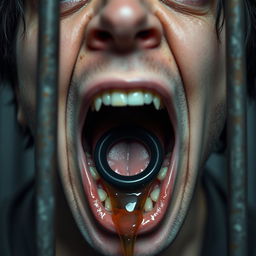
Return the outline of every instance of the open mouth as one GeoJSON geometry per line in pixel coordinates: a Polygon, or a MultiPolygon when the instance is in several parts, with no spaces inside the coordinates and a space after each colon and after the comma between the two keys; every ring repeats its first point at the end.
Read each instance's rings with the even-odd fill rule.
{"type": "MultiPolygon", "coordinates": [[[[115,233],[116,231],[112,218],[113,211],[110,196],[104,185],[104,180],[99,174],[95,165],[93,157],[95,146],[100,137],[107,131],[121,125],[132,125],[141,127],[151,132],[158,138],[162,145],[164,153],[164,160],[158,174],[151,183],[148,195],[143,206],[143,219],[138,230],[138,234],[144,234],[155,229],[160,221],[163,219],[167,208],[170,203],[176,172],[174,169],[175,150],[177,142],[175,134],[176,132],[175,115],[172,110],[171,104],[167,101],[167,97],[161,93],[154,91],[149,88],[124,89],[120,90],[115,88],[111,89],[107,88],[96,92],[91,98],[93,99],[88,105],[88,110],[83,122],[81,131],[82,157],[82,174],[84,190],[94,217],[100,225],[107,230],[115,233]]],[[[123,175],[135,175],[143,171],[150,160],[150,154],[144,146],[136,141],[124,141],[119,142],[110,149],[107,157],[109,165],[116,172],[123,175]]]]}

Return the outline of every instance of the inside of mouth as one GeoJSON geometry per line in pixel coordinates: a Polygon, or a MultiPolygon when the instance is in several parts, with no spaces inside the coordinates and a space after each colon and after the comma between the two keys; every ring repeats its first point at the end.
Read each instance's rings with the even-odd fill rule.
{"type": "MultiPolygon", "coordinates": [[[[83,144],[84,150],[88,153],[92,154],[96,144],[101,135],[106,131],[112,128],[124,125],[133,125],[142,127],[150,131],[156,135],[160,140],[163,144],[164,150],[166,154],[171,152],[173,147],[174,137],[173,128],[171,123],[166,109],[156,110],[151,104],[146,106],[132,107],[119,107],[103,106],[99,112],[89,110],[87,117],[85,121],[83,132],[83,144]]],[[[141,147],[142,151],[144,149],[141,147]]]]}
{"type": "MultiPolygon", "coordinates": [[[[165,108],[158,110],[152,105],[122,107],[102,106],[99,112],[92,109],[89,110],[83,127],[82,142],[87,162],[87,166],[95,181],[97,187],[101,190],[103,179],[97,180],[98,177],[97,170],[94,163],[93,156],[96,144],[103,134],[113,128],[125,125],[141,127],[149,131],[158,137],[164,151],[164,161],[161,169],[157,177],[154,181],[151,190],[155,190],[152,200],[148,200],[149,202],[148,207],[145,207],[145,212],[151,211],[155,206],[157,199],[153,200],[158,195],[161,188],[161,184],[165,177],[170,163],[170,157],[175,143],[174,130],[167,111],[165,108]]],[[[136,141],[136,139],[121,140],[112,145],[109,150],[107,156],[108,163],[111,169],[122,175],[134,175],[143,171],[147,166],[150,160],[150,150],[140,141],[136,141]]],[[[109,200],[102,201],[103,206],[111,213],[109,207],[109,200]]],[[[107,191],[103,191],[104,195],[107,191]]]]}
{"type": "MultiPolygon", "coordinates": [[[[164,149],[164,154],[169,156],[172,151],[174,144],[174,135],[173,128],[166,109],[157,110],[151,105],[146,106],[132,107],[119,107],[103,106],[99,112],[89,110],[84,126],[83,133],[83,146],[87,156],[93,155],[95,146],[100,137],[107,131],[115,127],[122,125],[134,125],[142,127],[155,134],[161,142],[164,149]]],[[[107,193],[111,203],[111,209],[109,209],[114,224],[119,235],[123,250],[123,255],[128,256],[132,256],[136,235],[139,227],[143,219],[144,210],[144,206],[149,194],[152,190],[155,183],[154,181],[146,186],[136,191],[121,191],[109,185],[101,178],[100,185],[107,193]]],[[[139,173],[146,168],[150,160],[150,154],[146,147],[142,143],[132,139],[119,141],[112,145],[109,150],[107,156],[108,163],[112,170],[122,175],[134,175],[139,173]]]]}
{"type": "Polygon", "coordinates": [[[122,139],[111,146],[108,151],[107,156],[107,161],[111,169],[117,173],[124,176],[130,176],[138,174],[146,169],[149,163],[150,159],[150,153],[145,144],[135,139],[122,139]]]}

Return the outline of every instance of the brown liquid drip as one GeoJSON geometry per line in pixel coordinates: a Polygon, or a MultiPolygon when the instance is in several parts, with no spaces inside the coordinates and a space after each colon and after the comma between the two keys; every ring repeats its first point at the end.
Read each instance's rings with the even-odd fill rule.
{"type": "Polygon", "coordinates": [[[112,219],[116,229],[117,233],[119,234],[121,245],[123,252],[123,256],[134,256],[134,247],[136,240],[137,232],[139,227],[142,222],[143,218],[144,206],[146,199],[149,193],[151,187],[151,183],[145,187],[139,190],[134,192],[130,192],[118,190],[108,185],[105,186],[109,194],[112,206],[112,219]]]}

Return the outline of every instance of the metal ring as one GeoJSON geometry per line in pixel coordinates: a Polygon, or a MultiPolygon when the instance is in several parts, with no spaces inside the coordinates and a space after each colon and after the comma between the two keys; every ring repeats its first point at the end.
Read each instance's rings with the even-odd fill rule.
{"type": "Polygon", "coordinates": [[[163,151],[162,146],[160,142],[156,136],[150,132],[142,128],[135,126],[122,126],[111,130],[104,134],[99,140],[96,145],[94,153],[94,159],[97,170],[104,180],[111,185],[120,189],[134,190],[144,186],[154,179],[160,170],[163,162],[163,151]],[[110,167],[107,161],[107,153],[111,146],[117,142],[123,139],[135,139],[143,143],[147,147],[150,152],[151,159],[146,169],[138,174],[130,176],[121,175],[113,171],[110,167]]]}

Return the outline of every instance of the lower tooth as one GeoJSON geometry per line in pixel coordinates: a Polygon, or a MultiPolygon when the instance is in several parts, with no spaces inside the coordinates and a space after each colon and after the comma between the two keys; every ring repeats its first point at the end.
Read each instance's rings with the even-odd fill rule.
{"type": "Polygon", "coordinates": [[[153,203],[150,197],[149,196],[146,200],[144,207],[144,211],[146,212],[150,212],[149,211],[153,210],[153,203]]]}
{"type": "Polygon", "coordinates": [[[101,202],[105,201],[107,197],[107,193],[102,189],[99,188],[98,191],[99,198],[101,202]]]}
{"type": "Polygon", "coordinates": [[[163,178],[165,178],[167,173],[168,167],[165,167],[161,168],[161,169],[157,177],[159,181],[160,180],[161,181],[165,179],[163,178]]]}
{"type": "Polygon", "coordinates": [[[95,167],[91,166],[90,165],[89,169],[92,176],[95,181],[96,181],[100,178],[98,173],[95,167]]]}
{"type": "Polygon", "coordinates": [[[112,211],[112,207],[111,202],[109,197],[107,197],[105,201],[105,209],[108,211],[112,211]]]}
{"type": "Polygon", "coordinates": [[[157,202],[158,199],[160,194],[160,188],[157,188],[155,189],[151,192],[150,197],[152,200],[152,201],[157,202]]]}

